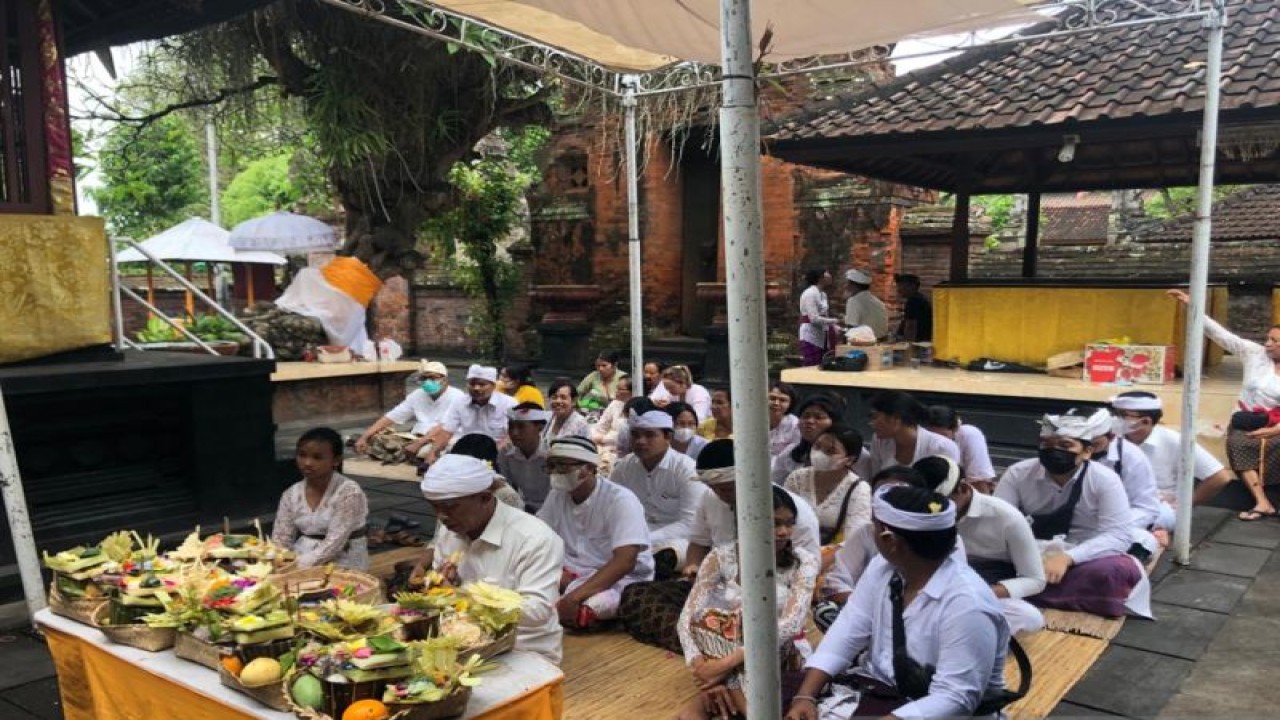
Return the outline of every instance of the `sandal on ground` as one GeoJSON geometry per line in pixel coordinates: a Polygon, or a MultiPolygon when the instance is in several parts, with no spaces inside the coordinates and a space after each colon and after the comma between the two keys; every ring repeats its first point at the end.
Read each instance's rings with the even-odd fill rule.
{"type": "Polygon", "coordinates": [[[404,528],[413,529],[420,527],[420,523],[404,515],[392,512],[388,516],[388,520],[392,523],[397,523],[404,528]]]}
{"type": "Polygon", "coordinates": [[[388,542],[407,547],[422,547],[426,542],[421,538],[407,531],[403,530],[392,535],[387,538],[388,542]]]}
{"type": "Polygon", "coordinates": [[[1267,518],[1274,518],[1280,515],[1280,511],[1272,510],[1268,512],[1255,509],[1243,512],[1237,514],[1237,519],[1244,522],[1253,522],[1267,518]]]}
{"type": "Polygon", "coordinates": [[[371,526],[367,529],[366,540],[367,546],[374,547],[387,543],[389,539],[387,534],[383,527],[379,526],[371,526]]]}

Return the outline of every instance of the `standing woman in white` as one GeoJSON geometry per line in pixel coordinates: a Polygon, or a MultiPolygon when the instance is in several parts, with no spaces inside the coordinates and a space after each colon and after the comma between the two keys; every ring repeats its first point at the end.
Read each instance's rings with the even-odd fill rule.
{"type": "Polygon", "coordinates": [[[807,271],[804,280],[806,287],[799,299],[799,341],[802,357],[802,366],[808,367],[819,365],[827,349],[834,346],[829,342],[829,336],[838,325],[838,318],[831,317],[828,298],[824,291],[832,285],[832,278],[830,272],[820,267],[807,271]]]}

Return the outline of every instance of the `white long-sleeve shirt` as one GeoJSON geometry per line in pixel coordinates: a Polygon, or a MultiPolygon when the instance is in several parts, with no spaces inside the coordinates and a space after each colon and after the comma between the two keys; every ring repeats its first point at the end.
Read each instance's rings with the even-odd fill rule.
{"type": "MultiPolygon", "coordinates": [[[[893,710],[893,715],[904,720],[969,717],[987,691],[1004,687],[1004,667],[1009,635],[1007,623],[992,591],[975,572],[952,554],[941,565],[903,613],[907,651],[917,663],[936,667],[927,695],[893,710]]],[[[892,626],[893,613],[888,586],[894,570],[881,556],[872,560],[850,599],[806,665],[833,676],[844,672],[864,649],[868,651],[858,673],[894,686],[892,626]]]]}
{"type": "Polygon", "coordinates": [[[1264,347],[1258,343],[1243,339],[1229,331],[1212,318],[1206,316],[1204,330],[1207,337],[1224,349],[1240,358],[1243,368],[1243,379],[1239,400],[1248,408],[1259,407],[1267,409],[1280,407],[1280,376],[1277,375],[1275,363],[1268,357],[1264,347]]]}
{"type": "Polygon", "coordinates": [[[869,291],[862,291],[851,297],[846,302],[844,325],[851,327],[862,325],[872,328],[876,338],[885,338],[888,334],[888,322],[887,309],[883,302],[869,291]]]}
{"type": "Polygon", "coordinates": [[[698,481],[694,460],[670,448],[650,472],[636,454],[629,455],[616,463],[610,473],[610,480],[633,492],[643,505],[653,547],[672,541],[687,541],[691,533],[696,513],[704,495],[710,492],[706,485],[698,481]]]}
{"type": "MultiPolygon", "coordinates": [[[[954,441],[928,430],[922,426],[916,428],[917,435],[914,454],[909,465],[929,456],[938,455],[949,457],[958,463],[962,462],[961,450],[954,441]]],[[[871,478],[882,469],[900,464],[896,458],[897,448],[894,439],[872,437],[869,450],[869,473],[866,477],[871,478]]]]}
{"type": "Polygon", "coordinates": [[[990,458],[987,442],[982,430],[973,425],[961,424],[956,431],[954,441],[958,447],[961,455],[959,463],[964,473],[964,477],[969,480],[993,480],[997,477],[990,458]]]}
{"type": "Polygon", "coordinates": [[[1097,462],[1115,471],[1118,463],[1120,467],[1119,476],[1123,485],[1131,511],[1131,524],[1138,529],[1146,529],[1156,523],[1161,513],[1157,483],[1150,461],[1138,446],[1121,437],[1115,437],[1109,445],[1105,457],[1097,462]]]}
{"type": "Polygon", "coordinates": [[[438,527],[433,563],[436,569],[458,556],[457,571],[462,582],[484,581],[519,592],[524,599],[517,631],[516,648],[538,653],[558,665],[562,655],[562,632],[556,607],[559,596],[559,584],[564,561],[564,544],[560,537],[544,522],[522,511],[498,501],[493,515],[481,535],[473,541],[442,526],[438,527]]]}
{"type": "Polygon", "coordinates": [[[1078,469],[1069,482],[1059,488],[1036,457],[1013,464],[1008,468],[997,485],[995,495],[1028,516],[1050,513],[1066,504],[1076,483],[1083,482],[1081,497],[1073,513],[1066,541],[1073,546],[1067,552],[1075,564],[1126,553],[1132,542],[1129,503],[1121,480],[1113,471],[1095,462],[1089,462],[1082,481],[1078,469]]]}
{"type": "MultiPolygon", "coordinates": [[[[1139,447],[1150,461],[1154,472],[1158,491],[1162,497],[1169,499],[1176,498],[1177,486],[1176,473],[1181,451],[1181,437],[1179,432],[1157,424],[1139,447]]],[[[1224,469],[1223,464],[1203,447],[1197,443],[1195,447],[1194,460],[1194,477],[1198,480],[1203,480],[1216,474],[1224,469]]]]}
{"type": "Polygon", "coordinates": [[[807,317],[808,321],[800,325],[799,339],[819,347],[825,347],[827,328],[838,323],[836,318],[830,317],[829,304],[827,296],[817,285],[812,285],[802,292],[799,303],[799,312],[802,317],[807,317]]]}
{"type": "Polygon", "coordinates": [[[1046,578],[1040,551],[1027,518],[1013,506],[997,497],[973,492],[971,503],[965,515],[957,521],[957,530],[970,559],[977,560],[995,560],[1013,563],[1017,573],[1016,577],[1000,581],[1012,598],[1023,598],[1038,594],[1046,586],[1046,578]]]}

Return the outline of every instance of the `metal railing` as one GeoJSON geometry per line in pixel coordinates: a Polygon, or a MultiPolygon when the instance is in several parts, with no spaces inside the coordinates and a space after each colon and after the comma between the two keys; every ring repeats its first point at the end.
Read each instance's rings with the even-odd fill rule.
{"type": "MultiPolygon", "coordinates": [[[[117,348],[122,350],[126,347],[145,351],[145,347],[129,339],[124,330],[121,296],[125,295],[141,304],[156,317],[210,354],[219,355],[218,351],[193,333],[181,323],[173,319],[147,300],[122,284],[116,260],[115,248],[111,248],[112,305],[115,318],[115,338],[117,348]]],[[[275,359],[275,354],[269,343],[164,261],[156,257],[140,244],[128,239],[109,241],[113,243],[121,241],[136,250],[175,280],[186,290],[206,304],[217,314],[230,322],[252,341],[254,358],[275,359]]]]}

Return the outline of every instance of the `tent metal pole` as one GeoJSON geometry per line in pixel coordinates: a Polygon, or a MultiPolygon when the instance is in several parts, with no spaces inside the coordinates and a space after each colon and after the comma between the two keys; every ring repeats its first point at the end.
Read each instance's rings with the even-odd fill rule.
{"type": "Polygon", "coordinates": [[[1200,148],[1200,164],[1196,214],[1192,243],[1189,288],[1190,300],[1187,311],[1181,427],[1176,523],[1174,537],[1174,561],[1184,565],[1189,563],[1194,487],[1194,455],[1196,443],[1196,422],[1200,396],[1203,359],[1205,314],[1207,306],[1208,267],[1210,259],[1211,218],[1218,129],[1218,119],[1226,11],[1222,0],[1214,0],[1205,19],[1208,39],[1204,112],[1200,148]]]}
{"type": "Polygon", "coordinates": [[[766,320],[760,161],[760,124],[757,101],[749,0],[720,0],[723,94],[719,117],[722,195],[727,285],[728,332],[736,476],[736,500],[745,638],[747,716],[752,720],[777,719],[781,705],[775,593],[775,563],[772,494],[768,460],[766,320]]]}
{"type": "MultiPolygon", "coordinates": [[[[636,122],[638,75],[626,75],[623,79],[623,90],[622,103],[625,110],[625,132],[627,177],[628,241],[630,326],[631,332],[631,373],[633,378],[642,375],[644,361],[643,351],[642,298],[642,264],[640,240],[639,217],[638,180],[639,175],[637,130],[636,122]]],[[[643,384],[638,390],[643,394],[643,384]]]]}
{"type": "Polygon", "coordinates": [[[15,446],[1,387],[0,390],[0,484],[12,541],[29,616],[33,621],[35,613],[47,606],[39,560],[16,454],[15,446]]]}

